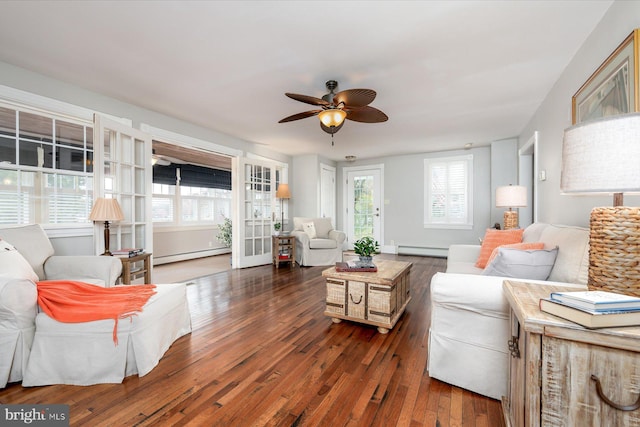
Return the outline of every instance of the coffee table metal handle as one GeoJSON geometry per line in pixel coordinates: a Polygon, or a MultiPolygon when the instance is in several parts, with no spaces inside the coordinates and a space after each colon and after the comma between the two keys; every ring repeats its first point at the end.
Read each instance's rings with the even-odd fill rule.
{"type": "Polygon", "coordinates": [[[351,294],[350,293],[350,298],[353,303],[357,305],[361,303],[362,301],[363,296],[361,294],[359,300],[357,301],[358,302],[354,301],[353,295],[351,294]]]}

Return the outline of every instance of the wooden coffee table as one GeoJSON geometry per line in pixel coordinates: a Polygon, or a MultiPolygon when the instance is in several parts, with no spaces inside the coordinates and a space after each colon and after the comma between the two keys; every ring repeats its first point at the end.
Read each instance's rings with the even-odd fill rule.
{"type": "Polygon", "coordinates": [[[380,333],[385,334],[393,327],[411,299],[410,292],[410,271],[412,264],[408,262],[385,260],[380,260],[375,262],[378,272],[336,272],[335,266],[325,270],[321,274],[326,278],[327,293],[325,315],[331,317],[333,322],[337,323],[346,320],[377,326],[380,333]]]}

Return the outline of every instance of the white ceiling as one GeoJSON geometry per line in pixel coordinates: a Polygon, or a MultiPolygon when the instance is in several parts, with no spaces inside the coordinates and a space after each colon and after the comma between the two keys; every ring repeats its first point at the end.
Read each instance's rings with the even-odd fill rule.
{"type": "Polygon", "coordinates": [[[613,1],[557,1],[174,1],[0,1],[0,60],[136,105],[206,127],[292,155],[316,153],[338,161],[350,154],[362,158],[460,148],[469,143],[481,146],[491,141],[518,136],[568,63],[613,1]],[[386,123],[366,124],[348,121],[335,136],[335,146],[331,147],[331,136],[321,130],[316,117],[280,124],[281,117],[316,108],[285,97],[285,91],[319,97],[326,93],[325,80],[338,79],[339,89],[370,88],[379,93],[372,105],[390,116],[386,123]]]}

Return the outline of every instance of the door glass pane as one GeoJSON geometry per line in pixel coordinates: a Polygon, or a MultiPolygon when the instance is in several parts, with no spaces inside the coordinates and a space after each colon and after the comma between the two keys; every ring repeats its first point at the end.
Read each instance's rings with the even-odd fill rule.
{"type": "Polygon", "coordinates": [[[356,240],[366,236],[373,237],[373,217],[374,213],[373,198],[373,190],[374,180],[373,176],[360,176],[355,178],[353,183],[354,187],[354,204],[353,208],[354,216],[354,234],[356,240]]]}

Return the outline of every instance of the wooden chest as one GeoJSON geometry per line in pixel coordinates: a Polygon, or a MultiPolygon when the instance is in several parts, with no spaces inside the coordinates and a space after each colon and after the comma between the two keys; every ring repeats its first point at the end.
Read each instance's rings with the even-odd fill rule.
{"type": "Polygon", "coordinates": [[[505,295],[511,306],[512,339],[509,344],[511,352],[509,394],[503,398],[503,409],[507,426],[574,426],[589,427],[612,426],[640,426],[640,327],[585,329],[579,325],[540,311],[538,305],[540,298],[547,298],[552,291],[575,290],[571,288],[505,281],[504,286],[505,295]]]}
{"type": "Polygon", "coordinates": [[[344,319],[377,326],[380,333],[386,333],[393,327],[411,299],[410,292],[410,273],[411,263],[395,261],[380,260],[376,262],[378,272],[336,272],[335,267],[325,270],[322,274],[326,279],[327,293],[325,315],[329,316],[336,324],[344,319]]]}

